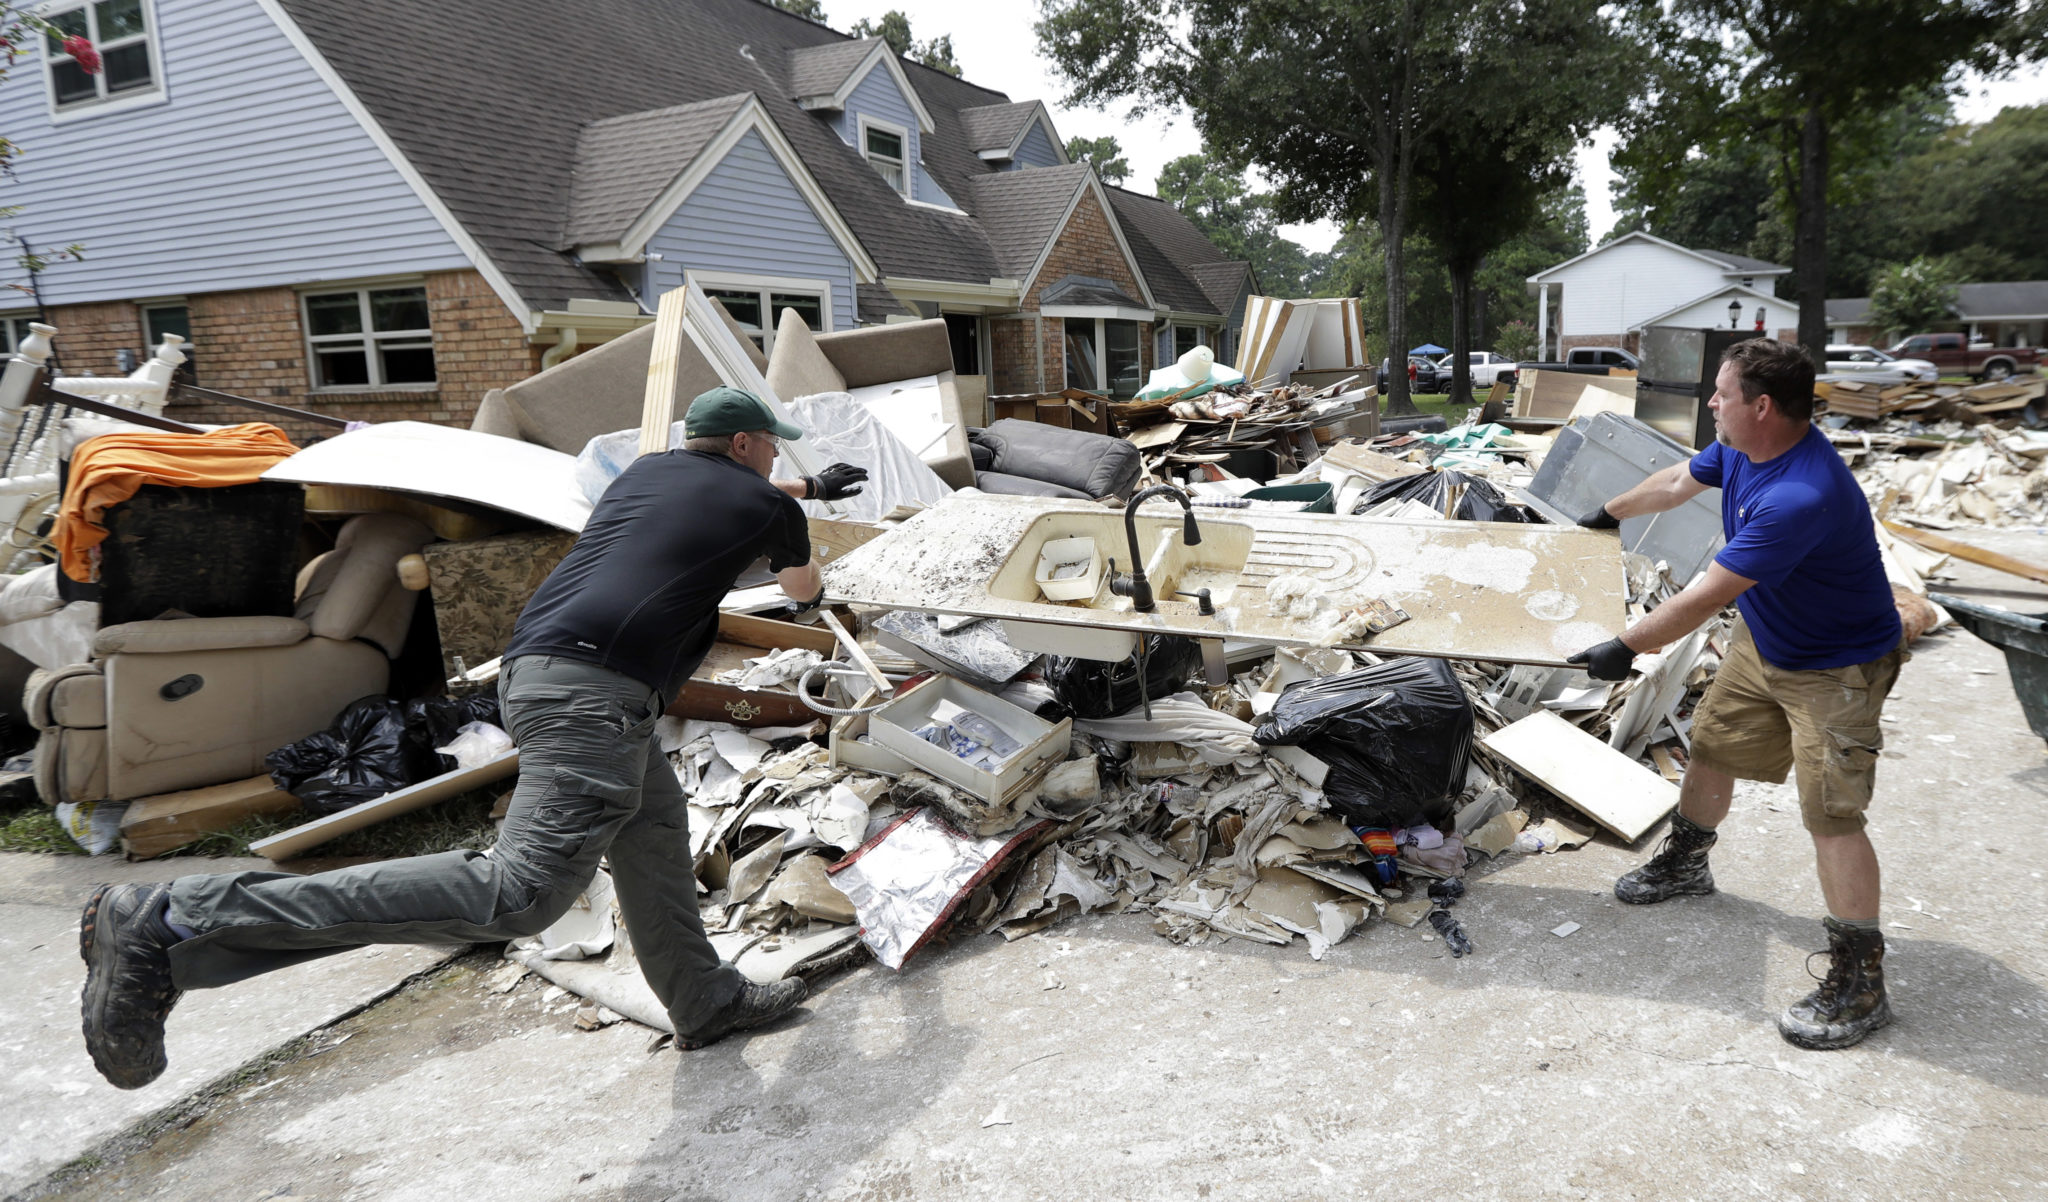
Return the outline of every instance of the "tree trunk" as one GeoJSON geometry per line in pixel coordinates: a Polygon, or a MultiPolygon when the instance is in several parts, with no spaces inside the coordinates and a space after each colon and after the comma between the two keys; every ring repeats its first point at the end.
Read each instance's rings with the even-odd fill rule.
{"type": "Polygon", "coordinates": [[[1468,265],[1453,265],[1451,269],[1452,333],[1452,379],[1449,393],[1453,402],[1468,405],[1473,403],[1471,382],[1470,359],[1472,337],[1469,316],[1474,269],[1468,265]]]}
{"type": "Polygon", "coordinates": [[[1796,290],[1799,307],[1798,340],[1818,368],[1824,366],[1827,326],[1825,309],[1827,276],[1827,201],[1829,162],[1829,132],[1818,106],[1808,107],[1801,127],[1795,239],[1796,290]]]}
{"type": "Polygon", "coordinates": [[[1407,345],[1404,216],[1398,203],[1398,184],[1390,188],[1384,179],[1380,188],[1380,225],[1387,284],[1386,336],[1388,344],[1388,394],[1384,414],[1389,417],[1418,416],[1420,411],[1413,402],[1408,385],[1406,349],[1407,345]]]}

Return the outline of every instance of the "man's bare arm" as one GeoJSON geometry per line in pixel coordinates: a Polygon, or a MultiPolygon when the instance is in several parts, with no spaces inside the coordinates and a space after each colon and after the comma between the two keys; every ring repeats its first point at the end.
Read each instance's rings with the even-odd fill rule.
{"type": "Polygon", "coordinates": [[[1621,519],[1668,511],[1675,508],[1703,492],[1707,487],[1692,476],[1689,461],[1678,463],[1657,472],[1635,487],[1606,503],[1605,510],[1614,518],[1621,519]]]}
{"type": "Polygon", "coordinates": [[[1662,604],[1623,634],[1622,641],[1632,650],[1643,652],[1660,648],[1689,634],[1754,585],[1756,581],[1737,574],[1712,561],[1702,577],[1662,604]]]}
{"type": "Polygon", "coordinates": [[[822,590],[822,577],[818,564],[814,560],[801,566],[783,569],[777,573],[777,581],[785,594],[796,600],[808,602],[818,597],[822,590]]]}

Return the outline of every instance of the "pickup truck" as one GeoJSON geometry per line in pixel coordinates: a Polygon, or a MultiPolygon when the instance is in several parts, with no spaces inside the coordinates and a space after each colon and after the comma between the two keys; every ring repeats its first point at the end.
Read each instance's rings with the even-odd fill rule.
{"type": "Polygon", "coordinates": [[[2033,370],[2038,367],[2039,351],[2033,348],[2004,348],[1981,344],[1972,345],[1961,333],[1924,333],[1907,337],[1888,352],[1896,357],[1909,357],[1931,362],[1944,374],[1966,373],[1977,380],[2002,380],[2021,370],[2033,370]]]}
{"type": "MultiPolygon", "coordinates": [[[[1499,379],[1512,380],[1518,364],[1506,357],[1492,352],[1474,351],[1469,353],[1469,367],[1471,383],[1476,387],[1489,388],[1499,379]]],[[[1457,357],[1453,354],[1442,357],[1436,364],[1440,377],[1447,381],[1451,379],[1457,357]]]]}
{"type": "Polygon", "coordinates": [[[1519,371],[1546,371],[1601,375],[1606,375],[1615,370],[1638,371],[1641,364],[1635,355],[1618,347],[1579,347],[1568,350],[1564,362],[1518,363],[1507,377],[1511,383],[1518,383],[1519,371]]]}

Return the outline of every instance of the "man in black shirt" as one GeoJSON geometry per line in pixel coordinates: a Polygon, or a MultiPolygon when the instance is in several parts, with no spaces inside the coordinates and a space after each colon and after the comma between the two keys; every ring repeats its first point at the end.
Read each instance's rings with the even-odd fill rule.
{"type": "Polygon", "coordinates": [[[499,687],[503,716],[521,754],[519,781],[495,847],[371,864],[310,876],[261,871],[184,877],[165,885],[103,886],[87,904],[80,935],[88,972],[82,1002],[87,1047],[103,1076],[122,1088],[139,1088],[164,1071],[163,1021],[183,990],[218,986],[364,943],[490,942],[538,934],[565,914],[609,854],[616,896],[644,975],[673,1021],[680,1047],[694,1048],[787,1014],[808,994],[801,980],[756,985],[717,958],[699,919],[685,799],[672,767],[652,737],[655,723],[714,642],[719,602],[743,570],[765,553],[788,595],[814,606],[823,596],[798,498],[831,500],[857,493],[866,471],[841,463],[801,480],[769,481],[778,439],[802,436],[752,394],[721,387],[696,398],[686,414],[684,448],[636,459],[600,499],[576,544],[523,611],[505,656],[499,687]]]}

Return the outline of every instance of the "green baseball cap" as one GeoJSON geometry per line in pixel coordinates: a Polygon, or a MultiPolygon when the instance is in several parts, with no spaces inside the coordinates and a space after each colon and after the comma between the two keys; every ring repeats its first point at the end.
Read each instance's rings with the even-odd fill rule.
{"type": "Polygon", "coordinates": [[[803,437],[803,430],[795,425],[778,420],[765,402],[750,392],[727,386],[721,386],[705,392],[692,400],[685,417],[685,436],[689,438],[722,436],[745,432],[769,432],[781,439],[794,440],[803,437]]]}

